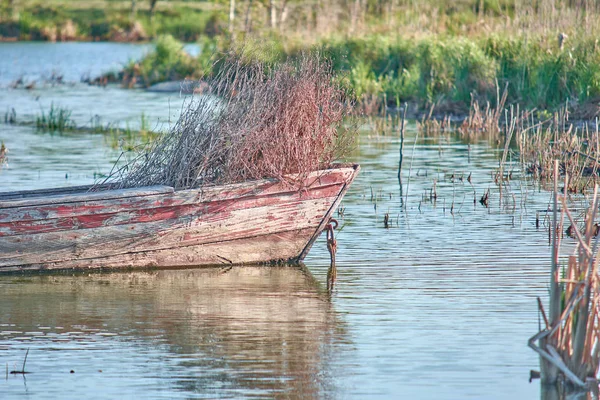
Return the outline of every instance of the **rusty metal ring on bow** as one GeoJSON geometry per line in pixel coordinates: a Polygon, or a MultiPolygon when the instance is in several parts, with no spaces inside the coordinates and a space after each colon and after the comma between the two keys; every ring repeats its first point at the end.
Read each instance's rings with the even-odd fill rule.
{"type": "Polygon", "coordinates": [[[338,221],[335,219],[330,217],[328,225],[331,226],[331,229],[337,229],[339,225],[338,221]],[[335,224],[334,226],[331,224],[335,224]]]}

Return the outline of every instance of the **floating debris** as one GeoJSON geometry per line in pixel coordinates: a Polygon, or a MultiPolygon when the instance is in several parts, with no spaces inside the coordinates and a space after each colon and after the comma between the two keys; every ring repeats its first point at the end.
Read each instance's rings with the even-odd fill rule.
{"type": "Polygon", "coordinates": [[[489,197],[490,193],[489,188],[482,196],[480,200],[479,199],[480,204],[486,207],[487,209],[489,206],[489,197]]]}
{"type": "Polygon", "coordinates": [[[25,366],[29,351],[29,347],[26,352],[22,368],[20,371],[15,370],[10,372],[10,374],[22,374],[22,375],[30,373],[30,372],[25,371],[25,366]]]}

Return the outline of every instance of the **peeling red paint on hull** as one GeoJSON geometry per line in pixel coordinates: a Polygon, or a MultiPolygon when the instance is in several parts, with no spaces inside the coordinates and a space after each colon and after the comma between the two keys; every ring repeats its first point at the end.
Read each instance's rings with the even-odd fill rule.
{"type": "Polygon", "coordinates": [[[79,268],[160,267],[203,265],[256,263],[303,258],[339,203],[359,169],[358,165],[341,165],[335,168],[315,172],[306,178],[306,190],[295,191],[284,183],[273,180],[265,180],[179,191],[163,186],[87,193],[84,187],[74,190],[64,189],[24,192],[0,193],[0,272],[79,268]]]}

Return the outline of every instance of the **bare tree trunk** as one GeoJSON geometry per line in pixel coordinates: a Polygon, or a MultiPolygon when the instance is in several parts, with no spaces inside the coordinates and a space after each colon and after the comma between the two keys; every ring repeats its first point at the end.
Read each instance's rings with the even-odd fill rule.
{"type": "Polygon", "coordinates": [[[367,14],[367,8],[368,4],[367,0],[359,0],[360,8],[359,6],[360,25],[360,26],[364,26],[365,22],[365,17],[367,14]]]}
{"type": "Polygon", "coordinates": [[[158,0],[150,0],[150,18],[153,19],[155,12],[155,8],[158,0]]]}
{"type": "Polygon", "coordinates": [[[235,0],[230,0],[229,19],[229,32],[232,33],[233,33],[234,28],[235,12],[235,0]]]}
{"type": "Polygon", "coordinates": [[[132,0],[131,3],[131,18],[134,19],[135,19],[137,12],[137,5],[136,0],[132,0]]]}
{"type": "Polygon", "coordinates": [[[280,31],[283,32],[285,27],[285,23],[287,19],[288,13],[288,2],[287,0],[283,0],[281,7],[280,13],[279,24],[280,31]]]}
{"type": "Polygon", "coordinates": [[[318,33],[320,32],[320,17],[322,4],[321,6],[321,0],[317,0],[316,2],[316,6],[313,14],[314,16],[314,31],[318,33]]]}
{"type": "Polygon", "coordinates": [[[270,23],[270,27],[271,29],[275,29],[277,24],[277,5],[275,0],[269,0],[269,5],[270,23]]]}
{"type": "Polygon", "coordinates": [[[245,26],[244,30],[247,35],[250,32],[251,28],[251,11],[253,0],[248,0],[247,3],[248,3],[246,11],[245,22],[245,26]]]}
{"type": "Polygon", "coordinates": [[[355,32],[356,27],[358,20],[358,16],[360,5],[360,0],[355,0],[354,5],[352,10],[351,21],[350,32],[351,34],[355,32]]]}
{"type": "Polygon", "coordinates": [[[15,16],[16,12],[14,4],[16,2],[13,0],[7,0],[8,13],[11,18],[15,16]]]}

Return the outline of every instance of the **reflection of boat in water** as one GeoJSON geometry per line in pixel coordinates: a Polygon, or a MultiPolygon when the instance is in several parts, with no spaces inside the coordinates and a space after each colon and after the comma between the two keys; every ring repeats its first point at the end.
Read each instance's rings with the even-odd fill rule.
{"type": "Polygon", "coordinates": [[[88,192],[90,187],[69,188],[6,193],[0,193],[0,272],[78,268],[159,267],[213,265],[231,265],[278,261],[298,261],[305,257],[314,241],[323,230],[357,173],[359,165],[338,165],[329,169],[313,172],[306,177],[302,177],[299,186],[272,179],[176,191],[166,186],[88,192]]]}
{"type": "MultiPolygon", "coordinates": [[[[167,350],[163,358],[177,359],[177,370],[169,384],[185,391],[199,392],[219,386],[235,388],[235,392],[280,393],[287,397],[316,397],[331,384],[328,379],[333,347],[345,338],[344,330],[330,304],[326,291],[303,266],[245,266],[239,267],[125,272],[105,274],[21,276],[11,275],[0,278],[0,307],[3,311],[2,323],[15,325],[9,329],[16,331],[39,331],[39,326],[51,327],[44,337],[34,339],[48,342],[48,348],[53,346],[52,340],[65,331],[93,332],[107,335],[117,333],[117,338],[105,337],[101,339],[125,344],[130,339],[146,341],[148,345],[167,350]]],[[[13,343],[10,336],[0,336],[0,344],[13,343]]],[[[56,351],[53,357],[70,357],[56,351]]]]}

